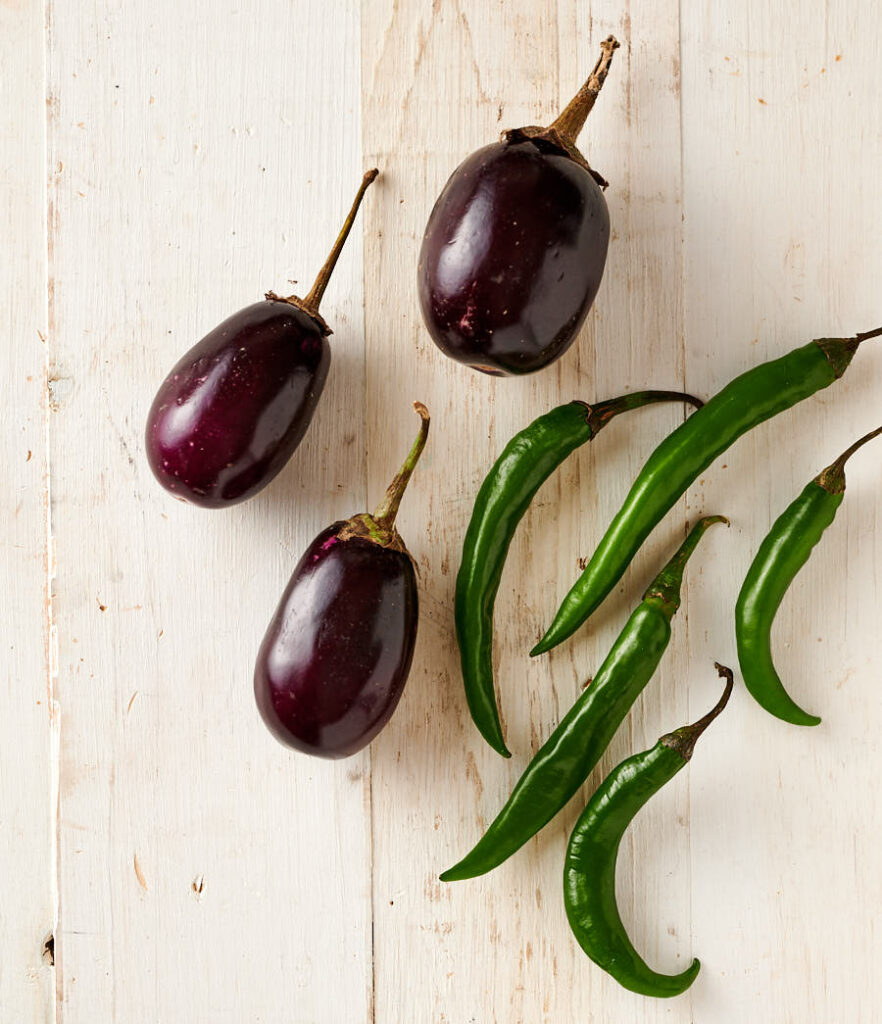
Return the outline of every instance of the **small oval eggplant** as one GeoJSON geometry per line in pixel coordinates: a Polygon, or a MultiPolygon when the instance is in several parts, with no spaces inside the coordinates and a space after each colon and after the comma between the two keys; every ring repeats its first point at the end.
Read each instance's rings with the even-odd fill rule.
{"type": "Polygon", "coordinates": [[[417,583],[412,559],[393,524],[401,498],[428,437],[429,415],[422,403],[413,403],[422,420],[420,432],[408,456],[373,515],[365,513],[331,525],[312,541],[295,569],[264,638],[256,661],[254,688],[258,709],[269,730],[283,743],[304,752],[327,758],[347,757],[367,745],[391,717],[403,691],[412,660],[418,621],[417,583]]]}
{"type": "Polygon", "coordinates": [[[264,301],[247,306],[221,323],[182,357],[160,387],[147,416],[146,448],[149,465],[159,482],[176,497],[206,508],[226,507],[249,498],[269,483],[286,464],[307,431],[324,386],[330,363],[329,329],[318,308],[365,192],[378,173],[375,168],[365,174],[349,214],[331,252],[306,298],[281,298],[270,291],[264,301]]]}
{"type": "Polygon", "coordinates": [[[597,294],[605,266],[609,237],[609,213],[602,189],[608,184],[590,166],[574,144],[607,76],[613,53],[619,44],[611,36],[602,43],[602,54],[586,84],[549,128],[527,127],[504,132],[501,141],[476,151],[453,172],[432,210],[422,243],[418,271],[419,298],[424,321],[435,343],[449,357],[492,375],[529,374],[556,360],[571,346],[597,294]]]}

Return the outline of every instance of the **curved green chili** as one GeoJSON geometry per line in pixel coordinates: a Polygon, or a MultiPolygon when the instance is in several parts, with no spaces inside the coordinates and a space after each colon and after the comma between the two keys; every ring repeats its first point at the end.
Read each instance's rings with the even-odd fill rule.
{"type": "Polygon", "coordinates": [[[564,902],[569,924],[578,942],[589,958],[629,990],[648,996],[669,997],[677,995],[689,988],[699,972],[700,964],[697,958],[682,972],[676,975],[661,974],[651,969],[639,955],[630,941],[620,916],[615,895],[616,860],[623,834],[644,804],[686,765],[701,734],[727,704],[733,685],[732,670],[716,664],[719,674],[726,678],[725,690],[717,705],[700,720],[662,737],[653,748],[628,758],[613,769],[590,799],[575,826],[568,843],[563,876],[564,902]]]}
{"type": "Polygon", "coordinates": [[[817,725],[822,719],[804,711],[788,694],[775,669],[772,657],[770,635],[775,615],[790,585],[833,520],[844,498],[845,484],[845,464],[852,454],[882,431],[882,426],[858,440],[808,484],[776,521],[760,546],[747,574],[736,604],[735,619],[738,656],[742,674],[747,688],[760,705],[778,718],[796,725],[817,725]]]}
{"type": "Polygon", "coordinates": [[[882,328],[848,339],[819,339],[739,375],[672,433],[653,451],[584,571],[564,599],[549,629],[531,652],[533,656],[546,652],[570,636],[596,609],[618,581],[642,543],[700,473],[745,432],[833,383],[844,373],[862,341],[882,335],[882,328]]]}
{"type": "Polygon", "coordinates": [[[444,881],[462,880],[482,874],[501,864],[549,822],[582,785],[602,755],[625,716],[654,673],[671,637],[671,620],[680,605],[680,590],[685,564],[709,525],[729,521],[720,515],[699,519],[672,559],[656,577],[615,642],[596,675],[529,764],[501,811],[469,854],[439,877],[444,881]]]}
{"type": "Polygon", "coordinates": [[[562,405],[541,416],[510,440],[480,487],[464,541],[462,559],[456,583],[455,618],[465,691],[471,716],[485,740],[504,757],[511,756],[504,743],[495,694],[492,661],[493,609],[505,560],[516,528],[540,486],[571,452],[590,440],[619,413],[655,402],[686,401],[700,408],[701,401],[689,395],[668,391],[642,391],[592,405],[577,401],[562,405]]]}

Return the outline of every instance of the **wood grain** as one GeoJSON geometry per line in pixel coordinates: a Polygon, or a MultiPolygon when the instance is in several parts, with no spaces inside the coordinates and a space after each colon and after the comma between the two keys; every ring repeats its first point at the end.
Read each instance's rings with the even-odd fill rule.
{"type": "MultiPolygon", "coordinates": [[[[682,538],[685,508],[639,557],[595,629],[551,656],[531,662],[526,653],[578,572],[578,556],[591,550],[647,451],[684,415],[679,408],[657,408],[615,425],[542,488],[513,545],[497,606],[498,681],[506,731],[516,755],[506,765],[479,738],[464,706],[452,622],[453,588],[462,539],[480,479],[509,436],[537,414],[571,398],[606,398],[629,388],[679,385],[683,376],[678,39],[677,5],[623,17],[612,4],[595,6],[587,19],[576,4],[532,4],[528,18],[502,6],[460,1],[455,4],[397,3],[363,27],[366,152],[384,167],[386,196],[367,212],[366,301],[368,419],[372,441],[369,486],[376,492],[412,428],[406,399],[422,398],[435,415],[431,446],[403,515],[401,529],[422,569],[424,616],[415,669],[400,712],[373,747],[375,946],[378,1020],[425,1015],[444,1021],[562,1020],[587,1017],[601,1001],[611,1018],[640,1009],[648,1021],[662,1016],[591,968],[568,933],[560,895],[563,847],[578,808],[574,806],[510,862],[483,879],[442,887],[436,873],[467,851],[500,807],[529,758],[579,692],[662,557],[682,538]],[[575,348],[551,371],[520,380],[484,378],[442,358],[420,327],[413,280],[420,239],[431,204],[455,164],[506,127],[550,121],[580,84],[609,31],[623,40],[622,52],[585,131],[587,156],[614,182],[608,193],[615,233],[597,308],[575,348]],[[409,392],[385,367],[410,355],[409,392]],[[404,860],[399,853],[405,834],[411,854],[404,860]]],[[[689,907],[688,839],[682,791],[676,813],[649,811],[632,857],[651,847],[657,854],[631,877],[623,902],[644,946],[666,967],[690,953],[689,934],[673,939],[658,925],[689,907]]],[[[652,711],[651,740],[686,714],[681,634],[644,704],[652,711]]],[[[643,701],[596,773],[595,780],[644,737],[643,701]]]]}
{"type": "Polygon", "coordinates": [[[841,514],[783,605],[774,636],[781,668],[798,699],[825,719],[816,731],[787,727],[762,713],[741,688],[683,773],[642,812],[622,845],[618,896],[635,943],[655,967],[672,971],[697,954],[704,969],[688,995],[666,1003],[627,994],[585,959],[565,925],[560,878],[564,846],[582,798],[491,876],[444,886],[436,875],[472,846],[535,751],[593,673],[651,577],[699,513],[725,512],[734,525],[710,532],[691,562],[669,652],[584,791],[621,758],[704,711],[720,692],[712,660],[734,664],[732,606],[748,562],[773,519],[816,471],[877,422],[882,353],[868,344],[843,382],[751,434],[717,462],[663,522],[588,628],[544,658],[526,656],[607,525],[648,453],[685,411],[658,406],[617,421],[543,486],[512,547],[497,607],[497,679],[511,762],[484,745],[467,715],[453,633],[452,598],[463,534],[481,478],[509,436],[555,404],[655,386],[711,394],[739,372],[816,335],[853,333],[879,324],[882,122],[875,90],[882,35],[870,0],[837,11],[805,0],[776,12],[763,3],[579,0],[258,0],[253,5],[97,0],[91,7],[9,0],[1,4],[0,218],[12,257],[0,263],[11,343],[2,352],[12,402],[3,442],[7,477],[3,623],[9,646],[0,743],[0,874],[13,880],[0,903],[0,1022],[442,1022],[446,1024],[590,1021],[744,1024],[872,1022],[881,1003],[878,856],[882,825],[875,770],[880,756],[878,590],[882,553],[875,449],[855,457],[841,514]],[[414,277],[421,235],[434,198],[459,161],[507,127],[549,122],[580,85],[610,31],[623,43],[581,143],[606,178],[613,233],[606,278],[579,342],[553,369],[523,380],[488,379],[443,359],[420,324],[414,277]],[[414,669],[399,711],[369,751],[339,764],[287,753],[260,724],[250,690],[254,651],[304,546],[330,521],[374,506],[415,435],[414,398],[433,414],[430,441],[404,502],[398,524],[420,568],[422,618],[414,669]],[[155,388],[178,356],[222,318],[271,289],[308,290],[366,166],[381,167],[322,308],[334,331],[330,381],[314,424],[290,466],[253,502],[213,514],[173,502],[151,479],[141,448],[144,418],[155,388]],[[54,971],[40,955],[59,901],[54,971]]]}
{"type": "Polygon", "coordinates": [[[55,713],[50,648],[48,589],[51,553],[47,551],[47,525],[46,367],[47,363],[46,170],[44,88],[44,24],[41,4],[0,4],[0,237],[4,243],[0,269],[4,342],[2,349],[5,421],[0,441],[0,461],[3,465],[0,630],[5,654],[0,694],[0,842],[0,1021],[20,1024],[54,1021],[54,976],[51,947],[55,921],[55,829],[57,717],[55,713]]]}
{"type": "Polygon", "coordinates": [[[359,15],[315,2],[281,5],[99,3],[89,15],[68,5],[53,6],[49,58],[53,105],[51,160],[56,167],[56,217],[50,235],[56,289],[52,357],[60,394],[52,416],[53,504],[58,561],[56,606],[62,715],[60,833],[61,921],[61,1010],[64,1023],[107,1021],[356,1021],[370,1015],[370,935],[369,754],[336,764],[297,758],[274,741],[257,717],[250,684],[256,648],[301,550],[326,523],[362,508],[365,500],[361,252],[357,239],[341,260],[322,309],[335,331],[332,376],[311,432],[288,469],[255,501],[215,515],[175,502],[154,483],[144,460],[141,431],[153,391],[180,355],[219,320],[293,277],[304,294],[334,238],[361,177],[359,15]]]}
{"type": "MultiPolygon", "coordinates": [[[[878,794],[868,782],[879,760],[880,706],[876,696],[879,658],[878,569],[879,450],[868,449],[849,466],[847,496],[835,523],[786,598],[773,633],[779,669],[798,701],[824,718],[817,730],[788,727],[760,711],[743,690],[690,769],[694,941],[708,976],[695,989],[696,1016],[716,1018],[722,1001],[731,1020],[874,1020],[882,998],[877,964],[882,950],[871,908],[880,906],[880,882],[875,863],[882,833],[878,794]]],[[[878,284],[882,261],[877,243],[882,217],[874,175],[882,144],[882,118],[861,101],[879,52],[878,15],[869,4],[855,5],[844,22],[809,3],[792,10],[782,48],[782,26],[761,3],[684,9],[683,31],[685,185],[687,350],[688,385],[709,392],[745,368],[817,336],[851,334],[882,323],[878,284]]],[[[690,500],[726,503],[734,520],[727,555],[690,588],[690,701],[694,714],[707,700],[710,659],[735,657],[731,609],[750,559],[772,522],[806,483],[854,439],[878,424],[882,353],[868,343],[841,382],[743,439],[709,474],[690,500]]]]}

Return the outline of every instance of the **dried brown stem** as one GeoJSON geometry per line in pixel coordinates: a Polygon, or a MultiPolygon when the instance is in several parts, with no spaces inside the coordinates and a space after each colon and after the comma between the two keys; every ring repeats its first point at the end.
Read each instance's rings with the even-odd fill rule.
{"type": "Polygon", "coordinates": [[[350,232],[365,192],[378,175],[378,169],[374,168],[365,173],[358,191],[341,230],[327,259],[317,275],[314,285],[305,298],[299,304],[302,309],[311,315],[316,316],[325,290],[350,232]]]}
{"type": "Polygon", "coordinates": [[[866,434],[851,445],[832,463],[821,472],[815,479],[817,483],[831,494],[843,493],[846,485],[845,474],[845,464],[851,456],[868,442],[882,433],[882,425],[866,434]]]}
{"type": "Polygon", "coordinates": [[[413,403],[414,408],[421,418],[421,423],[418,435],[407,457],[398,473],[390,484],[382,501],[373,514],[373,519],[382,532],[391,533],[400,503],[414,469],[421,455],[428,436],[430,420],[428,411],[424,404],[418,401],[413,403]]]}
{"type": "Polygon", "coordinates": [[[714,707],[694,723],[680,728],[662,738],[661,742],[677,752],[686,762],[690,759],[698,739],[710,724],[719,716],[726,706],[732,693],[734,684],[733,673],[731,669],[715,662],[715,666],[720,676],[726,679],[724,692],[714,707]]]}
{"type": "Polygon", "coordinates": [[[556,132],[565,143],[573,146],[593,107],[607,77],[614,52],[621,44],[611,35],[601,43],[601,54],[592,72],[579,91],[549,128],[548,132],[556,132]]]}

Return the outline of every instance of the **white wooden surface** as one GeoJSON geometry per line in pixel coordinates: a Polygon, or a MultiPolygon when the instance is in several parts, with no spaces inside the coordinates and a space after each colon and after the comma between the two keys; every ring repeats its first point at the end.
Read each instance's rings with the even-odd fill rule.
{"type": "Polygon", "coordinates": [[[4,669],[0,683],[0,1014],[2,1024],[51,1020],[55,997],[50,953],[43,945],[54,929],[56,890],[54,882],[54,818],[57,795],[57,730],[49,626],[49,578],[53,556],[48,544],[48,456],[46,438],[47,307],[49,296],[46,254],[46,183],[43,13],[39,4],[0,4],[0,162],[0,290],[5,413],[0,448],[5,484],[1,492],[3,530],[0,536],[0,619],[4,669]]]}
{"type": "Polygon", "coordinates": [[[879,583],[882,555],[878,449],[856,457],[839,519],[786,601],[775,633],[780,662],[801,702],[825,718],[811,733],[776,723],[739,692],[686,771],[647,808],[628,836],[620,866],[620,901],[635,940],[653,964],[671,970],[695,953],[705,966],[689,994],[665,1004],[626,994],[585,959],[568,932],[560,898],[561,853],[580,801],[507,864],[483,879],[442,887],[436,874],[470,846],[600,659],[653,570],[699,511],[727,513],[734,526],[709,534],[692,563],[669,654],[595,775],[703,710],[719,692],[710,661],[734,661],[731,607],[751,555],[771,521],[810,477],[878,419],[882,353],[868,345],[842,383],[747,437],[699,481],[644,549],[589,629],[542,660],[526,655],[615,510],[647,452],[683,415],[672,406],[645,410],[615,424],[544,487],[513,545],[498,605],[499,682],[511,763],[490,752],[469,722],[458,671],[450,607],[462,536],[481,477],[509,435],[556,402],[675,384],[708,395],[741,370],[811,337],[867,329],[880,323],[882,117],[876,95],[882,28],[871,0],[840,8],[803,0],[772,16],[767,3],[577,0],[259,0],[253,3],[96,0],[91,6],[7,0],[0,7],[0,209],[6,405],[2,615],[7,654],[0,735],[0,1022],[448,1022],[874,1022],[882,1005],[879,848],[882,844],[879,583]],[[457,161],[505,127],[547,121],[576,89],[609,31],[624,43],[585,134],[585,151],[606,177],[614,232],[606,278],[579,344],[552,370],[520,381],[482,378],[443,359],[420,326],[414,284],[418,243],[433,199],[457,161]],[[339,764],[287,753],[266,733],[252,706],[253,653],[300,550],[324,524],[374,504],[413,436],[412,398],[433,411],[433,436],[401,513],[400,526],[421,568],[422,629],[408,690],[393,721],[368,752],[339,764]],[[309,436],[287,470],[259,498],[221,514],[171,501],[150,476],[142,452],[143,419],[155,388],[177,356],[226,314],[293,278],[308,288],[364,167],[382,168],[322,309],[334,329],[331,379],[309,436]],[[54,968],[42,943],[55,932],[54,968]]]}

